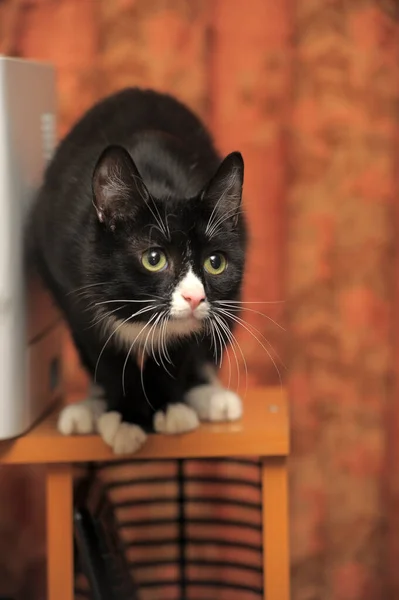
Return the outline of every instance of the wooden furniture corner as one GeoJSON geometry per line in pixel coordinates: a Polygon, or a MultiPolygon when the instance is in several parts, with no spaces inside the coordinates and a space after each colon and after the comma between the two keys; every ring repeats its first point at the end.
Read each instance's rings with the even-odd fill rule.
{"type": "MultiPolygon", "coordinates": [[[[244,404],[245,408],[242,420],[234,423],[212,424],[203,424],[194,432],[176,436],[150,435],[144,447],[134,455],[123,457],[131,459],[211,458],[218,457],[261,457],[264,595],[267,600],[289,600],[288,494],[287,481],[287,458],[289,450],[289,418],[285,391],[278,387],[264,387],[248,391],[244,404]]],[[[97,435],[64,437],[57,432],[56,422],[59,406],[28,433],[17,439],[0,443],[0,464],[43,464],[47,466],[46,486],[47,508],[47,600],[74,600],[73,550],[73,470],[76,463],[113,461],[120,460],[121,456],[115,456],[97,435]]]]}

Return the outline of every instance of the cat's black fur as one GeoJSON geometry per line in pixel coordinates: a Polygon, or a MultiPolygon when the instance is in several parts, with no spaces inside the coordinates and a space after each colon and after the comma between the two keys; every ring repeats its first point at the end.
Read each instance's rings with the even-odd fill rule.
{"type": "MultiPolygon", "coordinates": [[[[208,302],[239,299],[244,268],[246,237],[244,219],[240,208],[243,168],[241,156],[234,152],[222,163],[204,126],[187,108],[170,96],[136,89],[128,89],[106,99],[89,111],[62,142],[49,166],[32,215],[31,230],[34,252],[41,275],[65,315],[84,366],[105,390],[109,409],[121,412],[123,419],[151,429],[153,410],[181,400],[188,388],[201,382],[203,363],[213,359],[212,340],[208,333],[180,338],[167,343],[172,364],[167,364],[169,374],[153,358],[149,347],[143,371],[144,385],[149,404],[142,390],[141,373],[134,348],[130,355],[122,385],[122,373],[128,349],[114,335],[106,345],[95,372],[98,358],[112,330],[104,327],[104,322],[92,325],[99,319],[98,310],[101,306],[123,321],[146,304],[147,299],[161,298],[167,305],[171,292],[190,264],[204,285],[208,302]],[[139,261],[140,254],[150,246],[163,247],[171,258],[173,266],[160,273],[148,273],[139,261]],[[208,276],[203,269],[204,257],[217,250],[227,255],[228,267],[223,275],[208,276]],[[212,239],[204,233],[213,210],[221,222],[212,239]],[[170,229],[170,240],[162,233],[158,218],[170,229]],[[142,303],[127,303],[139,299],[142,303]]],[[[133,320],[145,322],[154,314],[151,310],[133,320]]]]}

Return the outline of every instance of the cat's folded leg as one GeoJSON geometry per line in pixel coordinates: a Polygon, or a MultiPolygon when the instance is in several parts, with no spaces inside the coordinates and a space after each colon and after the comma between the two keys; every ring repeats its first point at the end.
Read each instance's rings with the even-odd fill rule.
{"type": "Polygon", "coordinates": [[[235,393],[222,387],[215,376],[209,377],[209,383],[195,386],[188,390],[185,395],[185,401],[197,414],[201,421],[219,422],[228,421],[235,421],[240,419],[243,411],[242,402],[239,396],[235,393]]]}
{"type": "Polygon", "coordinates": [[[102,415],[98,421],[98,431],[104,442],[112,448],[115,454],[132,454],[139,450],[146,440],[147,436],[144,430],[138,425],[131,423],[122,420],[122,414],[116,411],[111,411],[102,415]]]}
{"type": "Polygon", "coordinates": [[[136,452],[146,440],[146,435],[142,428],[136,425],[122,421],[122,416],[119,412],[115,411],[106,412],[107,405],[104,396],[103,388],[91,383],[89,394],[85,400],[66,406],[60,413],[57,426],[59,431],[64,435],[98,433],[107,445],[111,446],[116,454],[128,454],[136,452]]]}
{"type": "Polygon", "coordinates": [[[168,404],[164,410],[157,411],[154,416],[153,423],[154,430],[158,433],[169,434],[179,434],[188,432],[196,429],[199,425],[199,421],[196,411],[183,403],[177,403],[173,404],[168,404]]]}
{"type": "Polygon", "coordinates": [[[104,392],[101,387],[91,383],[87,398],[82,401],[71,404],[63,408],[59,415],[57,425],[58,431],[64,435],[81,434],[89,434],[97,432],[97,424],[99,419],[106,409],[106,403],[104,397],[104,392]]]}
{"type": "Polygon", "coordinates": [[[131,423],[122,420],[122,416],[120,412],[115,411],[111,411],[102,415],[98,421],[97,427],[100,435],[104,442],[112,448],[115,454],[132,454],[139,450],[146,440],[147,436],[144,430],[138,425],[131,423]]]}

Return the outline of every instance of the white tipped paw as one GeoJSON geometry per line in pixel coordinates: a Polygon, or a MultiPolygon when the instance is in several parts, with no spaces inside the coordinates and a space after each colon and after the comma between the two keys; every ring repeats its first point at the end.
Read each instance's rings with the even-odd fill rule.
{"type": "Polygon", "coordinates": [[[240,419],[243,411],[241,399],[235,393],[218,386],[210,385],[201,385],[190,390],[186,395],[185,399],[188,405],[194,409],[202,421],[220,422],[225,421],[234,421],[240,419]]]}
{"type": "Polygon", "coordinates": [[[90,398],[80,402],[66,406],[59,414],[57,426],[59,432],[64,435],[81,434],[90,434],[97,432],[97,422],[101,415],[105,412],[106,406],[105,402],[102,400],[90,398]]]}
{"type": "Polygon", "coordinates": [[[167,406],[166,411],[158,411],[154,416],[153,424],[154,428],[157,433],[172,434],[176,434],[188,432],[196,429],[199,425],[199,420],[195,410],[184,404],[172,404],[167,406]]]}
{"type": "Polygon", "coordinates": [[[134,453],[139,450],[146,440],[146,434],[141,427],[137,425],[123,422],[120,413],[113,411],[102,415],[97,423],[98,431],[104,442],[112,448],[115,454],[129,454],[134,453]]]}
{"type": "Polygon", "coordinates": [[[122,420],[121,414],[115,411],[111,411],[104,414],[99,419],[97,424],[98,432],[107,445],[112,446],[117,432],[122,420]]]}

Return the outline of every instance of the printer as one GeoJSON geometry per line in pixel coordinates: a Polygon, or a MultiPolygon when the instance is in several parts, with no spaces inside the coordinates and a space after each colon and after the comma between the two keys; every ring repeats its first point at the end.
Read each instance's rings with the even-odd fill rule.
{"type": "Polygon", "coordinates": [[[29,252],[25,243],[26,224],[30,208],[40,186],[46,165],[54,150],[56,135],[55,73],[52,66],[31,61],[0,56],[0,412],[0,440],[13,438],[26,432],[50,408],[61,392],[61,362],[63,331],[62,320],[29,261],[29,252]]]}

